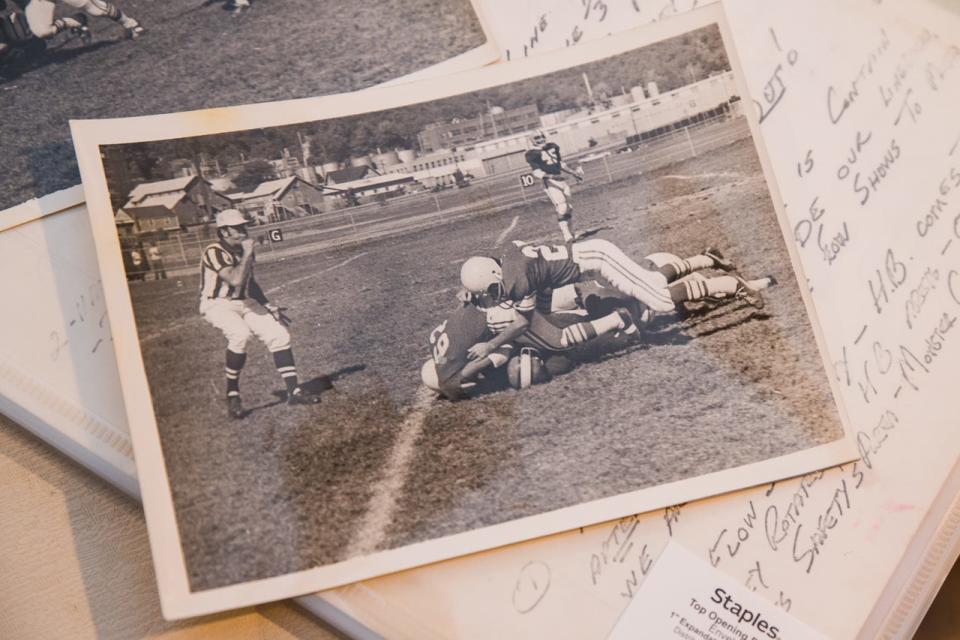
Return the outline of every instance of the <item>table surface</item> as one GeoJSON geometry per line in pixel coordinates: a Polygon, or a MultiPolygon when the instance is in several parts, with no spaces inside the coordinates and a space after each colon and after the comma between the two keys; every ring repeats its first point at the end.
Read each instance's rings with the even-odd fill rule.
{"type": "MultiPolygon", "coordinates": [[[[152,638],[177,639],[241,639],[276,640],[295,638],[315,640],[342,640],[342,636],[290,602],[279,602],[172,624],[161,619],[146,531],[140,505],[0,415],[0,638],[7,640],[55,638],[67,640],[152,638]]],[[[954,568],[915,637],[921,640],[960,638],[960,569],[954,568]]]]}

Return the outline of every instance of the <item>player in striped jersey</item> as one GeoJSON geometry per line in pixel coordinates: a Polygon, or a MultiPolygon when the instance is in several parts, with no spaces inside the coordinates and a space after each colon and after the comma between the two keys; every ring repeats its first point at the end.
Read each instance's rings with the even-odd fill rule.
{"type": "Polygon", "coordinates": [[[291,338],[280,308],[268,300],[254,277],[254,243],[247,233],[247,221],[237,209],[226,209],[216,216],[216,226],[220,241],[205,248],[201,260],[200,313],[205,320],[222,332],[227,340],[226,359],[226,380],[228,413],[231,418],[239,419],[245,416],[239,389],[239,378],[246,359],[246,345],[251,335],[256,335],[272,353],[275,365],[285,384],[289,404],[317,404],[321,398],[300,386],[291,345],[291,338]]]}

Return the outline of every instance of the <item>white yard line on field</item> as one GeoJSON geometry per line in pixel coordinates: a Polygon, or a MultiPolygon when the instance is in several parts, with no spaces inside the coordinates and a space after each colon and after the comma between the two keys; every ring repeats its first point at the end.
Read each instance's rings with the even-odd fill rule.
{"type": "Polygon", "coordinates": [[[392,521],[398,498],[401,496],[409,471],[409,465],[415,450],[415,446],[423,427],[425,418],[435,398],[434,392],[421,386],[417,393],[414,404],[401,425],[397,439],[386,465],[382,478],[373,488],[372,496],[365,515],[359,527],[358,532],[349,545],[345,557],[350,558],[366,555],[378,549],[385,539],[387,531],[392,521]]]}
{"type": "Polygon", "coordinates": [[[269,289],[264,293],[275,293],[283,288],[340,268],[366,255],[369,252],[364,252],[353,256],[339,263],[323,269],[298,278],[293,279],[269,289]]]}
{"type": "Polygon", "coordinates": [[[510,224],[498,237],[493,247],[499,247],[510,233],[516,228],[519,219],[519,215],[515,215],[510,224]]]}

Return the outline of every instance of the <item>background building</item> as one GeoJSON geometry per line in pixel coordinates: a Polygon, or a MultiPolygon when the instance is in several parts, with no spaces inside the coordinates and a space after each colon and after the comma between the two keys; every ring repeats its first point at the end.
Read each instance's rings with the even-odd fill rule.
{"type": "Polygon", "coordinates": [[[210,182],[197,176],[186,176],[177,178],[139,184],[130,192],[126,204],[121,208],[136,221],[139,215],[137,210],[148,207],[160,207],[169,211],[178,220],[178,226],[191,226],[212,220],[216,213],[231,206],[231,200],[213,189],[210,182]]]}
{"type": "Polygon", "coordinates": [[[457,149],[481,140],[498,137],[537,128],[541,122],[537,106],[531,104],[519,108],[506,110],[494,107],[474,118],[461,119],[457,118],[450,122],[442,122],[432,123],[423,128],[417,136],[421,150],[426,153],[444,149],[457,149]]]}
{"type": "Polygon", "coordinates": [[[248,218],[257,223],[264,224],[320,213],[326,209],[323,190],[296,176],[262,182],[256,189],[248,193],[231,194],[231,198],[237,208],[241,210],[248,218]]]}

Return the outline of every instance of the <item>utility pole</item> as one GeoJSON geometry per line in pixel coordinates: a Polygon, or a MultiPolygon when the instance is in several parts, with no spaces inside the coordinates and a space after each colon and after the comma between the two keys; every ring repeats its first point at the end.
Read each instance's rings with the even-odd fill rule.
{"type": "Polygon", "coordinates": [[[493,131],[494,138],[499,137],[496,124],[495,119],[489,99],[486,100],[487,110],[491,118],[491,123],[493,131]]]}
{"type": "Polygon", "coordinates": [[[298,130],[297,135],[301,150],[301,154],[304,168],[308,167],[308,161],[311,156],[310,143],[311,141],[309,136],[303,137],[298,130]]]}

